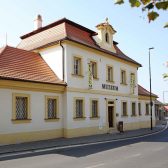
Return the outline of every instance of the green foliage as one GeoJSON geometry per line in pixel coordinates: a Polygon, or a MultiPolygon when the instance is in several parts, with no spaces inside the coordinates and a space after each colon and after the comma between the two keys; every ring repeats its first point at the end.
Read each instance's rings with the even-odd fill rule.
{"type": "Polygon", "coordinates": [[[152,11],[153,12],[149,12],[148,15],[149,22],[152,20],[153,21],[160,15],[156,12],[152,11]]]}
{"type": "Polygon", "coordinates": [[[163,73],[163,78],[168,78],[168,74],[166,72],[164,75],[163,73]]]}
{"type": "Polygon", "coordinates": [[[160,9],[164,10],[168,10],[168,1],[164,1],[162,2],[158,2],[155,4],[156,8],[160,10],[160,9]]]}
{"type": "MultiPolygon", "coordinates": [[[[156,20],[159,16],[159,15],[157,11],[158,10],[162,10],[167,11],[168,9],[168,0],[129,0],[130,6],[133,7],[141,7],[142,9],[142,11],[147,11],[147,15],[149,22],[152,21],[156,20]]],[[[119,5],[124,3],[124,0],[115,0],[115,4],[119,4],[119,5]]],[[[166,23],[164,27],[164,28],[168,28],[168,23],[166,23]]]]}
{"type": "Polygon", "coordinates": [[[164,28],[168,28],[168,21],[164,26],[164,28]]]}
{"type": "Polygon", "coordinates": [[[146,9],[150,10],[154,8],[154,4],[152,2],[148,4],[142,9],[146,10],[146,9]]]}
{"type": "Polygon", "coordinates": [[[151,0],[141,0],[142,4],[144,5],[148,4],[151,0]]]}
{"type": "Polygon", "coordinates": [[[140,1],[136,0],[129,0],[129,1],[131,5],[131,7],[139,7],[141,5],[140,1]]]}
{"type": "Polygon", "coordinates": [[[115,0],[115,4],[119,4],[119,5],[124,3],[124,0],[115,0]]]}

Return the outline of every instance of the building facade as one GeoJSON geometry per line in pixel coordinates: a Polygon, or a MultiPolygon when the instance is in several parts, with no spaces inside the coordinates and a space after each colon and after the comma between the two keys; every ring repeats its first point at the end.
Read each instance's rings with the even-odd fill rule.
{"type": "MultiPolygon", "coordinates": [[[[40,14],[35,21],[35,30],[21,37],[21,41],[17,48],[13,48],[8,46],[0,50],[0,101],[0,113],[1,117],[0,136],[0,144],[11,143],[16,143],[35,140],[63,137],[73,137],[115,132],[119,121],[122,121],[124,125],[124,130],[130,130],[150,127],[149,92],[142,87],[138,85],[138,69],[141,65],[124,54],[118,47],[118,43],[113,40],[113,37],[116,32],[112,26],[106,21],[96,26],[97,32],[91,30],[65,18],[44,27],[42,27],[42,20],[40,14]],[[6,60],[8,57],[10,61],[7,64],[6,60]]],[[[154,105],[153,107],[153,126],[155,124],[154,105]]],[[[152,98],[153,102],[158,97],[152,93],[152,98]]]]}

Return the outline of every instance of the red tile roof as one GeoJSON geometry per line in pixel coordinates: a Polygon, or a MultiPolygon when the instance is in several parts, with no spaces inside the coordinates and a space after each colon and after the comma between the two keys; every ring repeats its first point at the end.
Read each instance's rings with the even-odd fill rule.
{"type": "Polygon", "coordinates": [[[58,84],[64,84],[63,81],[60,80],[46,63],[41,57],[40,55],[34,52],[27,51],[20,49],[15,48],[8,46],[6,46],[0,54],[0,78],[7,79],[17,80],[30,81],[45,83],[58,84]]]}
{"type": "Polygon", "coordinates": [[[164,106],[164,108],[168,113],[168,106],[164,106]]]}
{"type": "Polygon", "coordinates": [[[96,44],[96,42],[93,38],[93,36],[97,34],[97,33],[89,29],[69,20],[65,18],[62,19],[57,21],[44,27],[29,33],[21,37],[22,40],[18,46],[18,48],[20,48],[28,50],[32,50],[41,48],[56,44],[58,43],[58,41],[67,39],[68,40],[79,43],[88,47],[90,47],[100,51],[111,55],[120,59],[122,59],[135,64],[140,67],[142,65],[122,53],[118,47],[116,42],[114,42],[114,46],[116,50],[116,53],[100,48],[101,47],[96,44]],[[61,27],[62,28],[57,28],[57,27],[61,27]]]}
{"type": "MultiPolygon", "coordinates": [[[[138,95],[145,96],[150,96],[150,92],[146,90],[146,89],[139,85],[138,86],[138,95]]],[[[152,93],[152,97],[154,97],[158,98],[158,96],[157,95],[152,93]]]]}
{"type": "Polygon", "coordinates": [[[31,32],[24,35],[19,38],[24,39],[38,33],[46,30],[56,26],[63,23],[66,23],[74,25],[74,26],[79,28],[80,29],[84,30],[84,31],[88,32],[93,35],[97,34],[97,33],[87,28],[72,21],[66,18],[61,18],[63,19],[57,20],[57,21],[50,24],[46,26],[31,32]]]}

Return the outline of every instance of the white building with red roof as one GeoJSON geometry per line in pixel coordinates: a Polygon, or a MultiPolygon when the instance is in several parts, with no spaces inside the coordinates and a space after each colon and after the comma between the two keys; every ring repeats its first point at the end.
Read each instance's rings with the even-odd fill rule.
{"type": "MultiPolygon", "coordinates": [[[[73,137],[115,132],[119,121],[123,121],[124,130],[129,130],[150,127],[149,92],[142,87],[138,85],[138,77],[137,70],[142,65],[127,56],[119,49],[113,37],[116,32],[113,27],[109,24],[108,20],[96,26],[98,32],[96,32],[74,22],[64,18],[46,26],[42,27],[42,19],[40,14],[35,21],[35,30],[25,35],[21,36],[21,41],[16,48],[6,46],[0,50],[0,101],[0,137],[0,144],[5,144],[61,137],[73,137]]],[[[152,98],[153,102],[158,96],[152,93],[152,98]]],[[[153,107],[153,125],[155,125],[154,106],[153,107]]]]}

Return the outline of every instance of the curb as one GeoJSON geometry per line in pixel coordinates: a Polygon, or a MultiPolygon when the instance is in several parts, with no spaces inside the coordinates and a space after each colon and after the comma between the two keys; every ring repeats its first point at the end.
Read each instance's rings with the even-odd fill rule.
{"type": "Polygon", "coordinates": [[[165,126],[161,129],[154,131],[150,133],[141,134],[136,136],[131,136],[122,138],[118,138],[105,140],[103,141],[104,140],[93,141],[95,142],[91,142],[85,143],[87,142],[72,144],[60,146],[59,145],[57,146],[53,146],[55,145],[48,147],[43,147],[35,149],[15,150],[7,152],[1,153],[0,154],[0,159],[7,157],[14,156],[18,156],[22,154],[23,155],[29,154],[42,152],[56,150],[64,149],[68,148],[72,148],[76,147],[85,146],[107,143],[114,142],[123,141],[131,139],[137,139],[143,137],[145,137],[153,135],[160,133],[164,131],[168,128],[168,123],[167,121],[165,126]]]}

